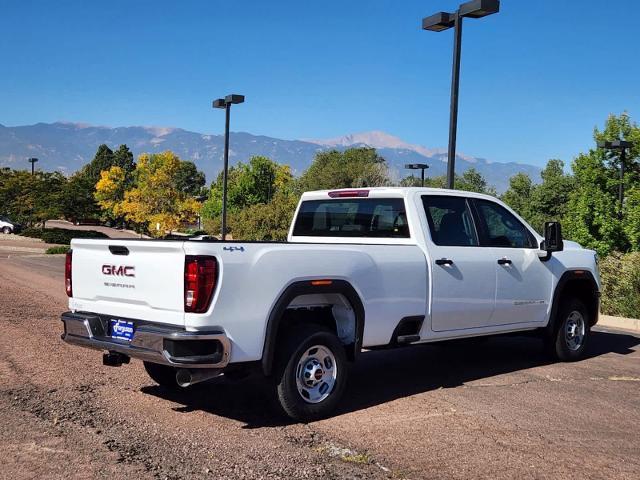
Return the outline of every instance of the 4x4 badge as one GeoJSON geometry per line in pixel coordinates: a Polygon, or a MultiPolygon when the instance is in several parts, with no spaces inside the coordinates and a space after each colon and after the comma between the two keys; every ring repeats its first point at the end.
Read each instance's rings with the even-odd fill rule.
{"type": "Polygon", "coordinates": [[[244,250],[245,250],[243,246],[226,246],[222,248],[225,251],[231,251],[229,252],[237,251],[244,252],[244,250]]]}

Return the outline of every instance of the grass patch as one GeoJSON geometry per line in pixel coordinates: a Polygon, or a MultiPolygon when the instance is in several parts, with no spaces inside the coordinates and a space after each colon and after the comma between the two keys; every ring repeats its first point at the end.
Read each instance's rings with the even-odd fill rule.
{"type": "Polygon", "coordinates": [[[366,454],[360,453],[354,453],[352,454],[345,454],[340,457],[343,461],[351,463],[362,464],[368,464],[372,461],[370,456],[366,454]]]}
{"type": "Polygon", "coordinates": [[[317,449],[320,452],[326,453],[331,457],[336,457],[345,462],[359,464],[370,464],[374,462],[368,454],[359,452],[329,443],[317,449]]]}

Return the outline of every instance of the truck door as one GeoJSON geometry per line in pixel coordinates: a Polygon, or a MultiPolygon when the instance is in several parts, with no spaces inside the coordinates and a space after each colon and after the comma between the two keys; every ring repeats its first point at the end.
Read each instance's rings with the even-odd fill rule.
{"type": "Polygon", "coordinates": [[[549,267],[549,262],[541,262],[537,254],[539,247],[537,239],[512,213],[498,203],[482,199],[472,199],[477,214],[481,248],[491,252],[496,272],[496,303],[490,324],[497,325],[536,322],[542,323],[546,321],[552,292],[552,273],[549,267]]]}
{"type": "Polygon", "coordinates": [[[492,254],[479,246],[479,239],[468,198],[457,196],[423,195],[422,200],[430,233],[426,235],[431,264],[431,323],[433,331],[448,331],[489,326],[495,305],[496,275],[495,261],[492,254]]]}

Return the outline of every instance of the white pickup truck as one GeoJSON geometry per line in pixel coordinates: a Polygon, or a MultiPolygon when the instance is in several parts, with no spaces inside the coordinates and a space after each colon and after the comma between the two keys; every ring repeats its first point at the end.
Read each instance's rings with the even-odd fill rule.
{"type": "Polygon", "coordinates": [[[104,364],[118,366],[132,358],[142,359],[151,379],[166,387],[184,387],[224,374],[231,376],[255,368],[273,379],[280,405],[291,418],[304,421],[329,415],[345,390],[350,362],[356,360],[361,350],[533,330],[538,333],[554,356],[563,361],[578,360],[584,353],[592,327],[598,320],[600,286],[596,254],[562,238],[559,223],[547,222],[544,239],[503,203],[490,196],[460,191],[423,188],[373,188],[309,192],[302,195],[286,242],[219,241],[205,238],[182,240],[73,240],[66,264],[65,282],[71,311],[62,315],[65,342],[105,351],[104,364]]]}

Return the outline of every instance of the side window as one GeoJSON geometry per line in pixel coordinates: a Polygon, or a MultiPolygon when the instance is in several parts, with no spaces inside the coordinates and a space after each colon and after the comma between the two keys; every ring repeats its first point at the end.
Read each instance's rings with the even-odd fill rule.
{"type": "Polygon", "coordinates": [[[466,199],[462,197],[448,196],[440,196],[424,195],[422,199],[430,230],[432,240],[436,245],[449,246],[478,246],[478,241],[471,213],[466,199]]]}
{"type": "Polygon", "coordinates": [[[479,215],[483,233],[482,238],[482,246],[518,248],[533,248],[535,245],[535,241],[531,234],[527,229],[516,217],[503,207],[493,202],[485,200],[474,200],[479,215]]]}

